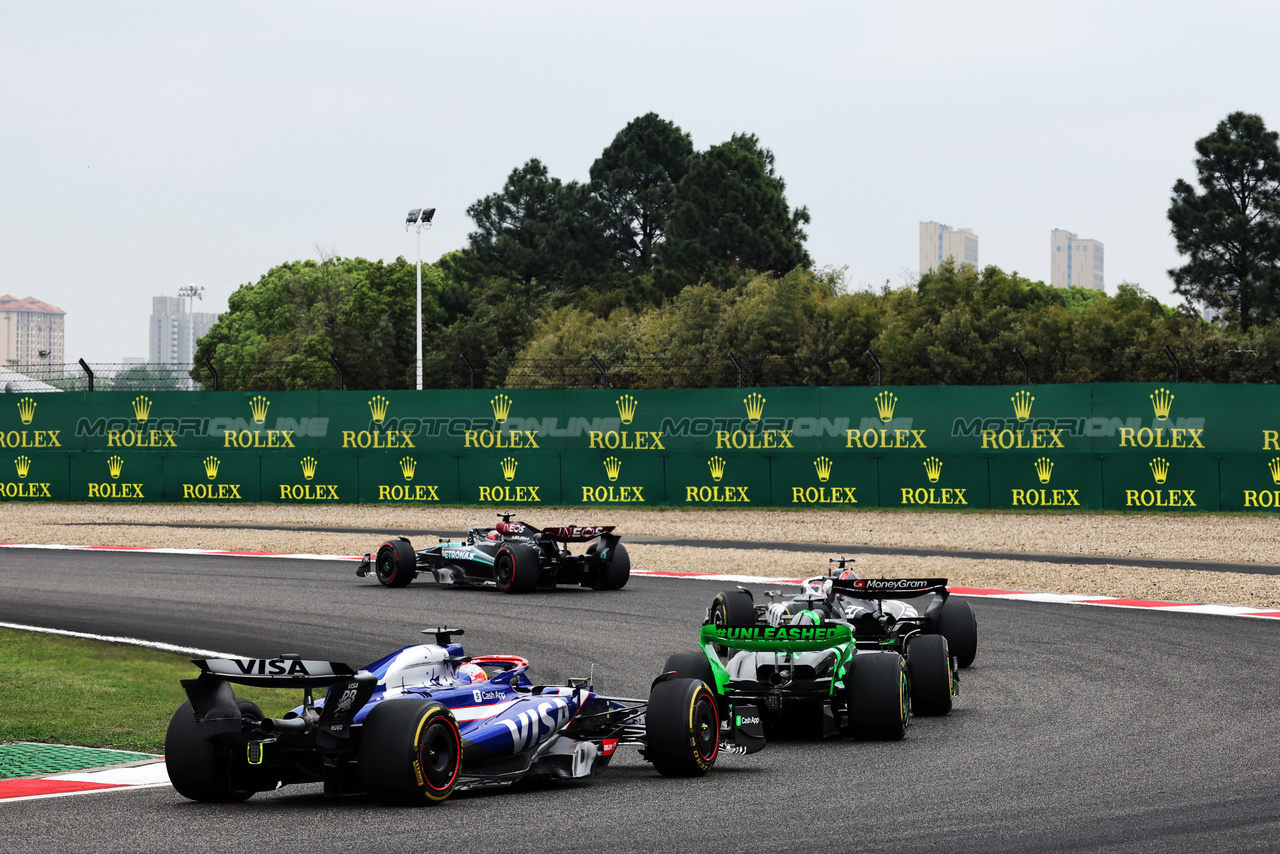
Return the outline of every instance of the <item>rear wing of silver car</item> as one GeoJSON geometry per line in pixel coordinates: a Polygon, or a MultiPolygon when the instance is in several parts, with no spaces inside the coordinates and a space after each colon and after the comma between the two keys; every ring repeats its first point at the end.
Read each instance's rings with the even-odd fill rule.
{"type": "Polygon", "coordinates": [[[889,579],[860,578],[856,579],[833,579],[832,587],[835,592],[845,596],[868,599],[901,599],[912,598],[928,594],[938,594],[944,597],[948,595],[945,578],[889,579]]]}

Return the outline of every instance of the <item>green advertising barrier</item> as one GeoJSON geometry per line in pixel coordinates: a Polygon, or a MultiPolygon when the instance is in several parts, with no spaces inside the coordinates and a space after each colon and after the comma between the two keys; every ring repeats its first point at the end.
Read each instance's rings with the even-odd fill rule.
{"type": "Polygon", "coordinates": [[[1274,450],[1264,454],[1239,454],[1223,457],[1220,466],[1220,501],[1222,510],[1275,512],[1280,511],[1280,454],[1274,450]]]}
{"type": "Polygon", "coordinates": [[[771,459],[771,502],[773,506],[805,506],[835,509],[878,506],[878,468],[876,458],[865,455],[849,455],[834,451],[830,453],[777,455],[771,459]]]}
{"type": "Polygon", "coordinates": [[[0,498],[11,501],[40,501],[44,500],[63,501],[72,500],[69,492],[70,474],[70,455],[63,453],[45,453],[30,455],[19,450],[0,466],[0,498]]]}
{"type": "Polygon", "coordinates": [[[371,452],[357,456],[359,476],[358,499],[360,503],[404,504],[414,506],[463,503],[459,491],[458,460],[456,456],[410,451],[400,451],[383,454],[371,452]]]}
{"type": "Polygon", "coordinates": [[[1053,451],[1045,450],[994,455],[988,458],[991,507],[1014,509],[1103,509],[1103,470],[1101,457],[1095,453],[1076,451],[1053,451]]]}
{"type": "Polygon", "coordinates": [[[1218,510],[1274,512],[1280,500],[1280,386],[1135,383],[1048,386],[858,387],[671,390],[519,390],[352,392],[79,392],[9,395],[0,401],[0,499],[9,500],[335,503],[648,506],[995,507],[1019,509],[1218,510]]]}
{"type": "Polygon", "coordinates": [[[589,505],[644,506],[667,504],[666,483],[666,457],[653,455],[642,451],[596,450],[584,452],[566,452],[561,458],[561,479],[565,503],[578,503],[589,505]]]}
{"type": "Polygon", "coordinates": [[[200,453],[182,452],[165,455],[162,459],[164,498],[168,501],[215,503],[256,503],[264,500],[261,488],[262,481],[261,460],[259,455],[216,452],[200,453]]]}

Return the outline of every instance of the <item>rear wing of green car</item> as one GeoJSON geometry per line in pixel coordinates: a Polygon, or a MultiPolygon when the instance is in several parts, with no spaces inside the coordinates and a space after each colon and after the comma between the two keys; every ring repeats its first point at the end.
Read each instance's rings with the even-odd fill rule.
{"type": "Polygon", "coordinates": [[[842,657],[851,653],[854,636],[850,626],[840,623],[824,623],[819,625],[749,626],[718,626],[710,623],[701,628],[700,643],[717,683],[716,688],[719,693],[727,692],[731,678],[715,651],[717,645],[738,650],[772,652],[785,654],[830,649],[843,649],[842,657]]]}

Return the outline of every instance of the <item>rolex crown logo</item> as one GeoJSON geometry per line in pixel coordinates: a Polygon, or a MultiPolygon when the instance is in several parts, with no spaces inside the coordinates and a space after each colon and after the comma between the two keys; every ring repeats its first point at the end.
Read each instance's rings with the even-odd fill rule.
{"type": "Polygon", "coordinates": [[[211,480],[215,479],[219,470],[220,462],[217,457],[212,456],[204,458],[203,465],[206,476],[211,480]]]}
{"type": "Polygon", "coordinates": [[[1035,399],[1030,393],[1025,390],[1021,390],[1011,397],[1016,418],[1020,422],[1026,422],[1030,416],[1033,403],[1035,399]]]}
{"type": "Polygon", "coordinates": [[[639,402],[632,396],[628,394],[624,394],[616,402],[617,407],[622,425],[628,425],[632,423],[639,402]]]}
{"type": "Polygon", "coordinates": [[[929,457],[923,462],[929,482],[935,483],[939,480],[943,463],[936,457],[929,457]]]}
{"type": "Polygon", "coordinates": [[[512,403],[512,399],[504,394],[500,394],[492,399],[491,405],[495,421],[502,423],[506,421],[509,415],[512,403]]]}
{"type": "Polygon", "coordinates": [[[304,478],[309,481],[313,479],[317,470],[318,462],[315,458],[309,456],[302,458],[301,462],[304,478]]]}
{"type": "Polygon", "coordinates": [[[814,464],[819,481],[824,483],[829,480],[832,468],[832,461],[825,456],[821,456],[814,461],[814,464]]]}
{"type": "Polygon", "coordinates": [[[412,481],[416,468],[416,461],[411,457],[404,457],[399,461],[399,466],[403,476],[406,481],[412,481]]]}
{"type": "Polygon", "coordinates": [[[1268,465],[1274,483],[1280,485],[1280,456],[1271,460],[1268,465]]]}
{"type": "Polygon", "coordinates": [[[605,468],[609,481],[616,481],[620,473],[621,461],[613,455],[604,460],[603,464],[605,468]]]}
{"type": "Polygon", "coordinates": [[[17,475],[20,479],[28,476],[31,464],[30,458],[23,456],[19,456],[15,461],[17,475]]]}
{"type": "Polygon", "coordinates": [[[1168,420],[1175,395],[1166,389],[1160,388],[1150,395],[1153,404],[1156,420],[1168,420]]]}
{"type": "Polygon", "coordinates": [[[1049,484],[1053,468],[1053,462],[1046,457],[1041,457],[1036,460],[1034,465],[1040,484],[1049,484]]]}
{"type": "Polygon", "coordinates": [[[893,418],[894,412],[898,398],[890,392],[885,391],[875,395],[875,401],[877,408],[879,417],[882,422],[889,423],[893,418]]]}
{"type": "Polygon", "coordinates": [[[133,400],[132,405],[136,420],[141,423],[145,423],[148,418],[152,403],[150,399],[145,396],[141,395],[133,400]]]}
{"type": "Polygon", "coordinates": [[[113,455],[107,459],[109,474],[114,479],[118,479],[122,473],[123,461],[119,456],[113,455]]]}
{"type": "Polygon", "coordinates": [[[505,480],[510,481],[514,480],[518,463],[518,461],[511,457],[506,457],[499,461],[505,480]]]}
{"type": "Polygon", "coordinates": [[[19,400],[17,404],[21,421],[24,425],[32,423],[35,409],[37,405],[36,401],[29,397],[25,397],[19,400]]]}
{"type": "Polygon", "coordinates": [[[763,415],[764,405],[767,399],[758,393],[751,393],[744,399],[748,420],[752,423],[758,423],[763,415]]]}
{"type": "Polygon", "coordinates": [[[714,456],[708,462],[710,471],[713,481],[718,482],[722,479],[725,471],[726,463],[724,459],[718,456],[714,456]]]}
{"type": "Polygon", "coordinates": [[[1166,482],[1170,466],[1167,460],[1157,457],[1152,460],[1149,464],[1153,474],[1156,484],[1160,485],[1166,482]]]}
{"type": "Polygon", "coordinates": [[[258,394],[249,400],[250,405],[254,422],[260,425],[264,424],[269,406],[269,400],[258,394]]]}
{"type": "Polygon", "coordinates": [[[372,420],[376,424],[381,424],[384,422],[390,401],[385,397],[381,395],[375,395],[368,403],[371,413],[372,420]]]}

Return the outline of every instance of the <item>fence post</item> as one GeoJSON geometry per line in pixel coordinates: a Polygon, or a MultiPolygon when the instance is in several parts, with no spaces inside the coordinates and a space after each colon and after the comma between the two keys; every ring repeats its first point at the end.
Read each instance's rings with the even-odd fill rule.
{"type": "Polygon", "coordinates": [[[203,360],[205,366],[212,376],[213,380],[213,391],[219,391],[219,377],[218,373],[208,358],[203,360]]]}
{"type": "Polygon", "coordinates": [[[470,380],[469,385],[470,389],[474,390],[475,387],[474,382],[474,369],[471,363],[465,353],[460,353],[459,355],[461,360],[469,371],[470,380]]]}
{"type": "Polygon", "coordinates": [[[341,391],[345,390],[344,385],[344,378],[342,369],[334,356],[331,353],[328,358],[329,361],[333,366],[337,374],[338,384],[338,390],[341,391]]]}
{"type": "Polygon", "coordinates": [[[876,386],[882,385],[882,367],[880,362],[872,350],[868,349],[864,354],[864,358],[869,357],[873,364],[876,370],[876,386]]]}
{"type": "Polygon", "coordinates": [[[1174,373],[1173,382],[1180,382],[1180,365],[1170,346],[1166,344],[1164,347],[1164,353],[1172,363],[1174,368],[1174,373]]]}
{"type": "Polygon", "coordinates": [[[737,370],[737,388],[743,388],[743,370],[740,363],[732,351],[728,354],[728,358],[737,370]]]}
{"type": "Polygon", "coordinates": [[[1028,363],[1019,351],[1018,348],[1014,348],[1013,353],[1022,365],[1023,373],[1023,383],[1026,384],[1029,382],[1029,378],[1028,363]]]}
{"type": "Polygon", "coordinates": [[[79,364],[87,375],[88,379],[88,391],[94,391],[94,373],[84,359],[80,357],[79,364]]]}
{"type": "Polygon", "coordinates": [[[600,373],[601,379],[601,385],[602,389],[609,389],[609,384],[605,368],[595,355],[591,353],[590,359],[600,373]]]}

